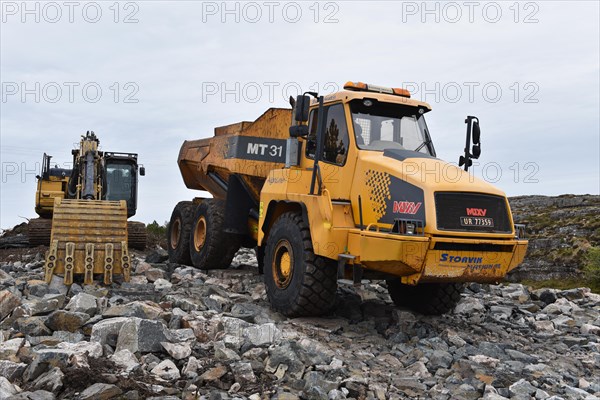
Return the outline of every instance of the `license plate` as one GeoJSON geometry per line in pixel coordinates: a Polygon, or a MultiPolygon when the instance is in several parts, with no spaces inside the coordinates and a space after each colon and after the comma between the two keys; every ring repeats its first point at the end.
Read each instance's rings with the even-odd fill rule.
{"type": "Polygon", "coordinates": [[[494,227],[494,223],[493,218],[479,217],[460,217],[460,222],[462,226],[473,226],[490,227],[494,227]]]}

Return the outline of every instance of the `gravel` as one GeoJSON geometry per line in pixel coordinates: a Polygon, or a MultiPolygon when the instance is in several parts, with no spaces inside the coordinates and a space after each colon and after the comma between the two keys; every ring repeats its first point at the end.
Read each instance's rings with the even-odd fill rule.
{"type": "Polygon", "coordinates": [[[543,289],[532,291],[520,284],[488,285],[470,284],[453,312],[443,316],[433,317],[394,307],[382,281],[367,281],[359,288],[341,282],[333,314],[323,318],[287,318],[270,310],[253,251],[241,249],[229,270],[204,271],[165,262],[164,250],[145,255],[136,252],[132,282],[105,286],[100,284],[63,287],[56,278],[50,286],[42,282],[43,271],[40,262],[21,260],[1,263],[2,277],[0,288],[0,398],[25,399],[197,398],[214,399],[387,399],[424,398],[447,399],[593,399],[600,398],[600,296],[584,288],[565,290],[543,289]]]}

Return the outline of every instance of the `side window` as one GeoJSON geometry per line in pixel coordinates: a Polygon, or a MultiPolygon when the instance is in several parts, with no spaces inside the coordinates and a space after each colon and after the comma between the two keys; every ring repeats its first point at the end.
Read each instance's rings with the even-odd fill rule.
{"type": "MultiPolygon", "coordinates": [[[[341,165],[345,163],[349,146],[349,138],[344,109],[342,104],[337,104],[331,106],[325,107],[324,112],[326,120],[323,153],[322,160],[331,163],[341,165]]],[[[309,120],[309,134],[307,138],[306,154],[308,158],[313,158],[316,150],[317,112],[318,111],[312,110],[309,120]]]]}
{"type": "Polygon", "coordinates": [[[317,119],[318,111],[315,109],[310,112],[309,119],[309,133],[307,137],[306,146],[306,157],[314,159],[314,155],[316,150],[316,141],[317,123],[317,119]]]}

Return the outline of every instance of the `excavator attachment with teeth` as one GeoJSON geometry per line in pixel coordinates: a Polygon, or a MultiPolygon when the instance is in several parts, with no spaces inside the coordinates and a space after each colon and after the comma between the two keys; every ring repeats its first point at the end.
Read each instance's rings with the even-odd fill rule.
{"type": "Polygon", "coordinates": [[[94,280],[94,274],[102,274],[105,285],[112,283],[114,275],[123,275],[124,281],[129,281],[131,260],[128,252],[127,241],[127,206],[125,201],[110,201],[63,199],[55,198],[50,247],[46,255],[45,274],[45,280],[49,283],[52,279],[52,275],[63,275],[64,283],[68,285],[72,284],[76,275],[83,275],[84,284],[91,284],[94,280]]]}

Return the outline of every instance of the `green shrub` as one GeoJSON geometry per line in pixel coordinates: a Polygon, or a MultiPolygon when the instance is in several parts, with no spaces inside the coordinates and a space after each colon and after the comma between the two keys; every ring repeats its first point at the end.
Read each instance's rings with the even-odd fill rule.
{"type": "Polygon", "coordinates": [[[597,285],[600,285],[600,247],[591,247],[587,252],[585,259],[584,271],[587,279],[591,282],[597,285]]]}
{"type": "Polygon", "coordinates": [[[155,219],[153,222],[147,225],[147,231],[152,234],[159,236],[163,236],[166,235],[166,227],[167,223],[166,222],[162,225],[159,225],[155,219]]]}

